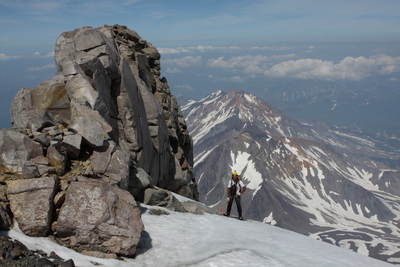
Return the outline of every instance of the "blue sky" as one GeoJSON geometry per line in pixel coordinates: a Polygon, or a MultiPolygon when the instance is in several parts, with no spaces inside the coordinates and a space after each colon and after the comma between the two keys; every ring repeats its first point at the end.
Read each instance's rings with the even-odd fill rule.
{"type": "Polygon", "coordinates": [[[258,90],[265,90],[270,82],[278,83],[285,79],[364,82],[374,77],[400,84],[400,0],[337,0],[329,1],[307,0],[242,1],[230,0],[167,1],[163,0],[78,1],[62,0],[54,1],[0,0],[0,90],[3,96],[0,100],[1,115],[0,127],[6,127],[9,122],[9,109],[11,99],[21,87],[35,87],[41,81],[50,78],[55,71],[52,53],[56,39],[62,32],[85,26],[99,27],[105,24],[116,24],[125,25],[138,32],[141,37],[154,45],[161,53],[162,75],[166,77],[173,93],[196,99],[218,89],[227,90],[234,88],[249,90],[256,94],[258,90]]]}

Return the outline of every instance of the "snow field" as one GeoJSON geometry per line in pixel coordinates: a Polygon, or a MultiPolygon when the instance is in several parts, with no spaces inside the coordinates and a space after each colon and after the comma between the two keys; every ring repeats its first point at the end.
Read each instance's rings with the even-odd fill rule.
{"type": "Polygon", "coordinates": [[[233,266],[237,267],[246,266],[273,266],[277,267],[296,266],[319,267],[352,266],[356,267],[363,266],[375,267],[380,266],[394,266],[385,262],[373,259],[351,251],[341,248],[286,230],[259,222],[249,221],[243,221],[212,214],[199,215],[174,212],[161,208],[157,208],[164,211],[170,215],[151,215],[149,211],[156,208],[145,205],[141,205],[142,218],[146,231],[143,235],[138,247],[136,259],[125,259],[124,261],[101,259],[85,256],[61,246],[47,238],[34,238],[25,236],[17,228],[10,231],[9,236],[22,242],[32,249],[40,249],[48,253],[54,251],[60,256],[66,259],[73,258],[77,267],[108,266],[129,267],[144,266],[197,266],[202,267],[233,266]]]}

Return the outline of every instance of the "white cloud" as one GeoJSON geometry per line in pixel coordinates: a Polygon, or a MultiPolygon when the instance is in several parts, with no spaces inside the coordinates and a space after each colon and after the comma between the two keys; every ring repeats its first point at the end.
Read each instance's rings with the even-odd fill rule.
{"type": "Polygon", "coordinates": [[[44,70],[51,69],[55,69],[55,64],[47,64],[47,65],[40,67],[35,67],[37,68],[32,67],[27,70],[30,72],[42,71],[44,70]]]}
{"type": "Polygon", "coordinates": [[[182,73],[182,71],[177,68],[167,68],[166,71],[168,73],[182,73]]]}
{"type": "Polygon", "coordinates": [[[169,65],[174,65],[182,67],[188,67],[197,65],[201,64],[201,60],[202,60],[201,56],[195,56],[197,57],[190,56],[185,57],[176,59],[170,59],[162,60],[162,64],[167,64],[165,65],[171,64],[169,65]]]}
{"type": "Polygon", "coordinates": [[[160,54],[174,54],[186,52],[188,52],[190,51],[186,48],[180,47],[176,47],[178,48],[157,48],[157,50],[158,50],[160,54]]]}
{"type": "Polygon", "coordinates": [[[240,83],[244,83],[245,81],[245,79],[239,76],[227,77],[215,77],[212,75],[207,76],[215,81],[230,82],[240,83]]]}
{"type": "Polygon", "coordinates": [[[256,65],[250,65],[246,67],[243,71],[246,73],[253,74],[257,73],[258,74],[263,73],[265,70],[263,68],[256,65]]]}
{"type": "Polygon", "coordinates": [[[18,58],[23,57],[19,55],[17,55],[13,56],[4,54],[5,53],[0,53],[0,60],[6,60],[18,58]]]}
{"type": "Polygon", "coordinates": [[[258,74],[263,73],[277,61],[281,61],[283,59],[291,58],[297,56],[294,54],[289,54],[285,55],[276,55],[268,57],[268,56],[259,55],[253,56],[249,55],[232,58],[226,61],[224,57],[220,57],[215,59],[210,59],[207,63],[209,67],[220,68],[227,70],[235,71],[239,69],[248,74],[258,74]]]}
{"type": "Polygon", "coordinates": [[[217,51],[215,50],[222,51],[234,51],[241,50],[242,48],[238,46],[223,47],[206,45],[200,45],[196,46],[185,47],[167,48],[157,48],[160,54],[168,54],[187,53],[200,52],[213,51],[217,51]]]}
{"type": "Polygon", "coordinates": [[[161,55],[162,54],[167,54],[188,53],[200,52],[217,51],[226,52],[244,50],[251,50],[249,51],[258,50],[263,51],[267,50],[274,51],[283,51],[291,49],[288,47],[257,47],[245,48],[238,46],[219,46],[203,45],[199,45],[197,46],[182,47],[170,48],[157,48],[161,55]]]}
{"type": "Polygon", "coordinates": [[[53,51],[50,52],[46,55],[43,57],[54,57],[55,52],[53,51]]]}
{"type": "Polygon", "coordinates": [[[237,46],[223,47],[207,46],[203,45],[199,45],[194,47],[189,47],[187,48],[197,50],[203,52],[204,52],[208,50],[225,50],[223,51],[232,50],[239,50],[242,48],[237,46]]]}
{"type": "Polygon", "coordinates": [[[392,57],[385,55],[379,55],[368,58],[362,57],[353,58],[348,56],[335,65],[332,61],[325,61],[318,59],[303,59],[286,61],[275,65],[263,73],[267,76],[278,77],[290,77],[302,79],[342,80],[353,80],[358,81],[374,74],[389,74],[400,71],[400,57],[392,57]]]}
{"type": "Polygon", "coordinates": [[[242,68],[247,68],[251,66],[258,66],[263,63],[268,61],[268,57],[260,55],[256,56],[252,56],[248,55],[246,56],[234,57],[226,61],[225,62],[224,57],[220,57],[216,59],[210,59],[207,64],[211,67],[221,68],[228,69],[234,69],[239,67],[242,68]]]}
{"type": "Polygon", "coordinates": [[[3,60],[7,60],[20,58],[24,57],[25,58],[30,58],[34,57],[35,58],[39,58],[54,57],[54,51],[50,52],[47,55],[41,56],[40,52],[36,52],[31,55],[33,56],[19,55],[7,55],[3,53],[0,53],[0,61],[3,60]]]}
{"type": "Polygon", "coordinates": [[[291,49],[288,47],[252,47],[251,50],[264,50],[279,51],[283,51],[291,49]]]}

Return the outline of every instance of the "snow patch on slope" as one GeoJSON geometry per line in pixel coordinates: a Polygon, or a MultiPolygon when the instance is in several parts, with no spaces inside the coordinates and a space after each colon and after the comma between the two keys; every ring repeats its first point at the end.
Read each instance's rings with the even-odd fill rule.
{"type": "Polygon", "coordinates": [[[252,156],[246,152],[239,152],[236,156],[231,150],[231,155],[232,165],[230,165],[230,169],[238,171],[237,172],[242,175],[242,179],[244,182],[248,182],[248,184],[245,184],[248,189],[254,190],[253,197],[254,197],[260,188],[263,181],[261,174],[256,170],[254,161],[248,159],[252,156]]]}

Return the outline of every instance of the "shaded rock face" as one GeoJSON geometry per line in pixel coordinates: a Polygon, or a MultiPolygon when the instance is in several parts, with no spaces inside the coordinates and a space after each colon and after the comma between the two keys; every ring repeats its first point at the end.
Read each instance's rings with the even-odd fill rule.
{"type": "MultiPolygon", "coordinates": [[[[55,59],[57,71],[50,80],[42,82],[38,87],[21,89],[14,98],[11,107],[12,129],[0,129],[0,225],[2,230],[10,230],[14,217],[24,233],[33,236],[53,235],[68,246],[85,249],[86,253],[97,255],[105,252],[130,257],[134,255],[141,233],[144,229],[135,200],[144,200],[146,189],[158,187],[168,191],[166,198],[173,199],[169,191],[198,200],[197,186],[192,172],[193,160],[193,145],[176,99],[172,96],[165,78],[160,79],[160,54],[151,44],[141,39],[137,33],[120,25],[106,26],[97,29],[86,27],[63,33],[58,37],[55,47],[55,59]]],[[[168,206],[176,210],[176,201],[168,206]]],[[[161,199],[162,204],[168,200],[161,199]]]]}

